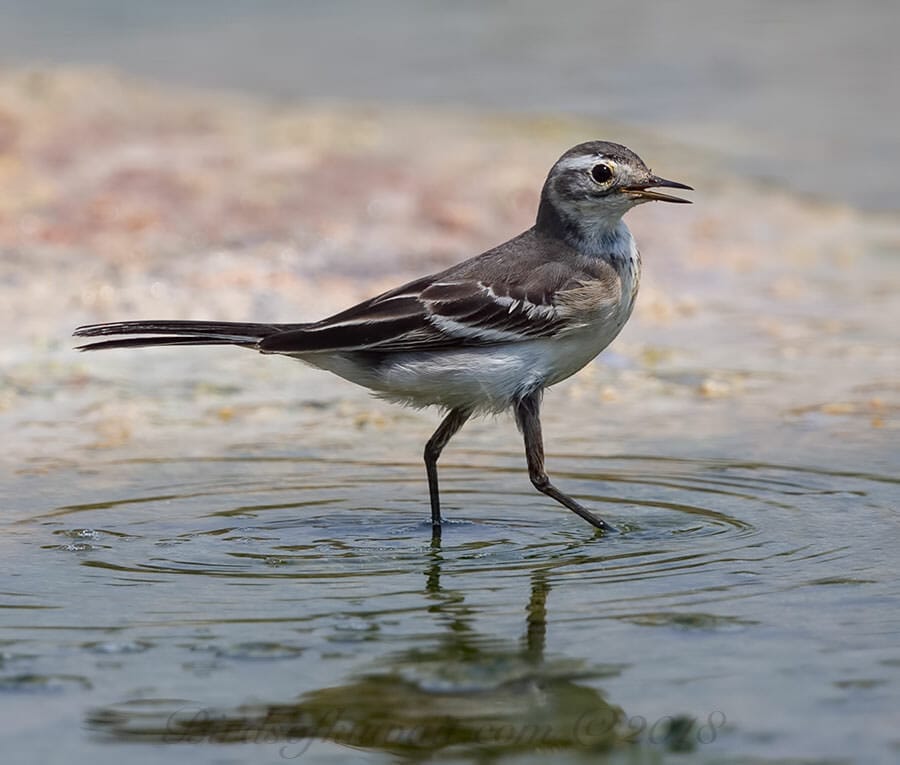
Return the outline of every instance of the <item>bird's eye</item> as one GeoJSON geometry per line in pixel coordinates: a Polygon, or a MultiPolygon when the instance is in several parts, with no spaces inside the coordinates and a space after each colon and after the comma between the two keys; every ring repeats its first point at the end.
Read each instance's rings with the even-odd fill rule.
{"type": "Polygon", "coordinates": [[[601,184],[605,184],[611,180],[613,176],[613,170],[608,164],[601,163],[594,166],[591,170],[591,176],[594,181],[601,184]]]}

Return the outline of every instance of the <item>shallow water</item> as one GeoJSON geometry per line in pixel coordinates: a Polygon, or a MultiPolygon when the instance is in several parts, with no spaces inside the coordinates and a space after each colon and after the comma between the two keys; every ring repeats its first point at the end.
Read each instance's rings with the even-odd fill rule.
{"type": "MultiPolygon", "coordinates": [[[[881,429],[859,434],[852,454],[816,419],[785,430],[730,412],[736,433],[673,441],[661,414],[655,428],[635,428],[632,406],[597,409],[589,422],[572,407],[581,399],[573,385],[548,396],[546,426],[550,471],[557,481],[620,530],[604,537],[530,488],[513,425],[505,419],[474,422],[448,449],[440,467],[447,525],[440,544],[430,540],[420,448],[434,418],[414,412],[386,422],[366,418],[383,408],[342,388],[310,403],[296,400],[277,416],[203,424],[155,422],[144,442],[106,450],[84,445],[56,464],[32,459],[7,482],[0,702],[10,760],[73,761],[158,763],[163,743],[195,762],[279,761],[307,756],[321,761],[415,762],[428,758],[533,761],[535,745],[555,748],[554,760],[576,762],[602,749],[614,761],[651,762],[683,752],[690,762],[846,761],[887,762],[900,746],[891,711],[900,705],[900,630],[896,516],[899,491],[891,440],[881,429]],[[748,433],[771,454],[770,459],[736,459],[748,433]]],[[[694,428],[711,434],[729,403],[697,409],[694,428]]],[[[177,378],[156,392],[166,411],[184,391],[177,378]]],[[[256,413],[285,405],[263,381],[256,413]]],[[[249,401],[226,389],[211,396],[240,408],[249,401]]],[[[326,386],[327,377],[303,370],[299,377],[326,386]]],[[[133,382],[138,391],[156,385],[152,378],[133,382]]]]}

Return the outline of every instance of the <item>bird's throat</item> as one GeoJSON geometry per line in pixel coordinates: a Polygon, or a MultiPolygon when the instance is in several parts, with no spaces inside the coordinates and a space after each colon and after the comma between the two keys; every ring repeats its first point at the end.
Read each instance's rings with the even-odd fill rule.
{"type": "Polygon", "coordinates": [[[539,206],[535,229],[541,235],[559,239],[584,256],[605,258],[617,265],[616,261],[627,256],[632,246],[632,237],[620,214],[602,215],[595,211],[572,211],[562,210],[549,199],[544,196],[539,206]]]}

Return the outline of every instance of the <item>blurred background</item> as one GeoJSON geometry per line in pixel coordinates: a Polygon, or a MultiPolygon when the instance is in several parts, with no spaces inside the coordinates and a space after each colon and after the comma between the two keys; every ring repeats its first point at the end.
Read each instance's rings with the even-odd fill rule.
{"type": "Polygon", "coordinates": [[[900,217],[898,110],[900,4],[890,1],[483,2],[0,0],[0,415],[0,546],[6,575],[0,593],[0,748],[9,762],[158,763],[185,752],[198,764],[308,757],[313,763],[542,762],[549,747],[556,763],[893,763],[900,748],[900,527],[900,217]],[[661,175],[694,185],[693,205],[643,205],[626,218],[643,252],[644,271],[635,313],[615,343],[582,372],[547,393],[543,415],[549,471],[560,484],[620,530],[602,538],[531,489],[514,425],[505,416],[468,423],[441,458],[446,527],[441,543],[431,543],[421,451],[438,413],[405,410],[300,364],[225,347],[76,354],[70,333],[79,324],[126,319],[311,320],[495,245],[531,226],[545,172],[567,147],[596,137],[627,144],[661,175]]]}
{"type": "Polygon", "coordinates": [[[266,99],[465,107],[536,114],[561,113],[599,117],[661,132],[672,140],[718,154],[743,175],[776,180],[798,190],[875,209],[897,210],[900,205],[900,187],[892,170],[900,161],[895,74],[900,67],[896,36],[900,23],[900,6],[887,0],[801,2],[688,0],[677,3],[512,0],[441,2],[385,1],[192,0],[188,2],[124,3],[113,0],[39,0],[27,3],[1,0],[0,63],[19,65],[25,62],[106,66],[174,84],[239,90],[266,99]]]}

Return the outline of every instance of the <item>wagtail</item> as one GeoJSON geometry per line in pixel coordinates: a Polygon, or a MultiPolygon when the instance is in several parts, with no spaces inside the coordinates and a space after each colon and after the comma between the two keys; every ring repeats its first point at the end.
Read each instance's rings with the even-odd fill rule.
{"type": "Polygon", "coordinates": [[[447,414],[424,448],[434,535],[440,534],[441,522],[437,462],[445,446],[472,415],[512,410],[523,437],[529,476],[534,486],[602,531],[612,527],[552,484],[545,470],[540,414],[542,391],[576,373],[611,343],[631,315],[639,285],[641,261],[637,246],[621,217],[633,207],[647,201],[689,202],[655,189],[692,187],[656,176],[634,152],[614,142],[592,141],[571,148],[553,165],[544,184],[534,226],[509,241],[436,274],[422,277],[317,322],[292,324],[174,321],[132,321],[82,326],[73,333],[80,337],[132,336],[83,344],[81,350],[176,345],[234,345],[264,353],[290,356],[372,390],[379,397],[417,407],[438,406],[447,414]]]}

